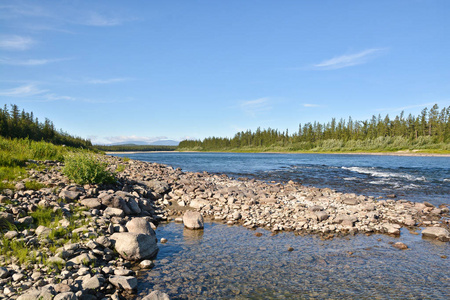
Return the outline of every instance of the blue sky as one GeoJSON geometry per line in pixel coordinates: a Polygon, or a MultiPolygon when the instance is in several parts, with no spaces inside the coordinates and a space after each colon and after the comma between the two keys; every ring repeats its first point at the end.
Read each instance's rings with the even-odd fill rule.
{"type": "Polygon", "coordinates": [[[210,136],[232,136],[238,131],[260,127],[296,131],[299,123],[331,121],[331,117],[364,120],[376,115],[419,114],[422,109],[437,103],[441,108],[450,105],[450,0],[408,0],[370,1],[352,0],[308,1],[233,1],[110,1],[0,1],[0,100],[2,104],[16,104],[22,109],[33,112],[41,120],[48,118],[66,132],[103,144],[136,140],[150,141],[164,139],[204,138],[210,136]]]}

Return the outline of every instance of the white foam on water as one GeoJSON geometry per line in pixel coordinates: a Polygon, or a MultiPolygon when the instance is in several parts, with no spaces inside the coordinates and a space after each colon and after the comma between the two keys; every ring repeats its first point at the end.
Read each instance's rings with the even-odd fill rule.
{"type": "Polygon", "coordinates": [[[343,169],[362,174],[367,174],[375,177],[388,178],[404,178],[413,181],[426,181],[426,178],[422,176],[423,177],[418,177],[408,174],[403,173],[387,172],[382,171],[372,167],[371,168],[357,167],[342,167],[342,170],[343,169]]]}
{"type": "Polygon", "coordinates": [[[343,178],[343,180],[350,181],[354,181],[359,179],[355,177],[346,177],[348,178],[343,178]]]}
{"type": "Polygon", "coordinates": [[[442,182],[450,182],[450,178],[446,178],[442,180],[444,181],[442,182]]]}

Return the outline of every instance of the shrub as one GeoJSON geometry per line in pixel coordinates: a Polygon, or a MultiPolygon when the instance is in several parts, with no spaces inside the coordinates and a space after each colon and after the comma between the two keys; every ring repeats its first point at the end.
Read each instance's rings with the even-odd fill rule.
{"type": "Polygon", "coordinates": [[[98,157],[91,154],[84,153],[75,154],[69,155],[65,157],[65,166],[63,170],[63,173],[78,184],[92,184],[111,183],[115,180],[114,176],[107,168],[107,164],[103,162],[99,161],[98,157]]]}

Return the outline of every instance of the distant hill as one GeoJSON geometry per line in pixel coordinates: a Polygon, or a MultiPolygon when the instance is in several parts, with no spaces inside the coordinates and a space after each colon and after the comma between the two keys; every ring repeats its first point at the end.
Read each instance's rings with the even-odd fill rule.
{"type": "Polygon", "coordinates": [[[179,142],[178,141],[170,140],[160,140],[149,143],[144,141],[130,141],[117,143],[113,143],[106,146],[134,146],[138,145],[140,146],[144,145],[159,146],[178,146],[179,142]]]}

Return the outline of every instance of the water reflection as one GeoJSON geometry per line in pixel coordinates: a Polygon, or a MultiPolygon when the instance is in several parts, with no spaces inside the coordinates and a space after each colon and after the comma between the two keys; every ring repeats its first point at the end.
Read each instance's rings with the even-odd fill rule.
{"type": "Polygon", "coordinates": [[[139,292],[143,295],[154,289],[162,290],[170,295],[171,299],[312,299],[387,299],[450,299],[450,275],[448,271],[449,261],[443,257],[450,257],[450,245],[446,243],[432,243],[403,229],[400,239],[384,235],[365,236],[361,235],[325,241],[314,235],[296,236],[291,233],[282,233],[272,236],[270,232],[259,229],[256,237],[255,232],[242,227],[211,223],[205,224],[205,229],[200,231],[187,231],[182,224],[168,223],[157,228],[158,238],[168,238],[168,243],[161,245],[154,269],[146,274],[139,286],[139,292]],[[408,245],[409,249],[404,251],[394,248],[392,244],[399,241],[408,245]],[[293,251],[288,251],[289,247],[293,247],[293,251]]]}
{"type": "Polygon", "coordinates": [[[200,242],[202,239],[204,234],[204,230],[193,230],[185,228],[183,230],[183,234],[184,240],[187,244],[200,243],[200,242]]]}

